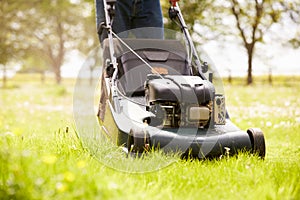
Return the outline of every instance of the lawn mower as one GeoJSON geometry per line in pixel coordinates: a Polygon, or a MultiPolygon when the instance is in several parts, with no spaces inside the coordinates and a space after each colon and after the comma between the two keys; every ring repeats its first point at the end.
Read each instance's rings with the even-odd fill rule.
{"type": "Polygon", "coordinates": [[[257,128],[250,128],[246,131],[241,130],[231,122],[225,106],[225,97],[220,83],[220,79],[212,63],[203,60],[202,53],[198,54],[197,49],[193,42],[176,0],[170,0],[169,17],[180,26],[181,32],[163,31],[158,28],[147,28],[132,30],[125,33],[117,34],[112,31],[111,23],[114,16],[115,0],[104,0],[104,9],[106,20],[102,26],[107,32],[108,37],[102,42],[105,73],[102,78],[101,90],[102,106],[105,114],[99,114],[99,121],[102,133],[114,143],[119,146],[129,155],[140,155],[157,149],[167,152],[179,152],[182,157],[211,158],[219,157],[223,155],[234,155],[242,151],[250,152],[264,159],[265,155],[265,139],[262,131],[257,128]]]}

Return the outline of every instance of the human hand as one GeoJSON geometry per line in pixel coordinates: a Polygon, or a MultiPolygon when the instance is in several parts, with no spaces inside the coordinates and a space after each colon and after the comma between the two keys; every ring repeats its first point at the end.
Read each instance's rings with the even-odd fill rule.
{"type": "Polygon", "coordinates": [[[174,7],[176,6],[177,1],[180,1],[178,0],[170,0],[171,5],[174,7]]]}

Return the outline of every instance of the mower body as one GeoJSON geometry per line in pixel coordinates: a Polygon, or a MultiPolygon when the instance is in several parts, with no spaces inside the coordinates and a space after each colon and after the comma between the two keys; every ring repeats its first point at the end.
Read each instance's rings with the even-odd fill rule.
{"type": "MultiPolygon", "coordinates": [[[[225,154],[233,155],[241,151],[248,151],[259,154],[263,158],[265,154],[265,146],[263,134],[259,129],[250,129],[243,131],[233,124],[230,119],[225,106],[225,96],[214,84],[213,71],[206,76],[188,61],[188,54],[184,45],[180,41],[174,40],[144,39],[125,39],[126,46],[115,39],[114,44],[116,58],[118,65],[118,73],[115,87],[112,83],[111,77],[103,78],[107,92],[105,115],[100,121],[102,132],[115,144],[122,147],[128,153],[142,153],[154,149],[160,149],[166,152],[179,152],[183,157],[190,156],[201,158],[218,157],[225,154]],[[133,51],[127,46],[133,47],[133,51]]],[[[109,54],[108,44],[104,40],[104,57],[109,54]]]]}

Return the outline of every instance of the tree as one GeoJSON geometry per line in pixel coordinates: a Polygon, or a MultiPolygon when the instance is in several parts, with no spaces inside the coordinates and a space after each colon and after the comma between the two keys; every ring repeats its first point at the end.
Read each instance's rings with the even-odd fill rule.
{"type": "MultiPolygon", "coordinates": [[[[206,41],[219,39],[226,40],[226,37],[239,38],[243,47],[245,48],[248,58],[248,63],[247,84],[251,84],[253,82],[252,71],[252,65],[255,54],[255,50],[257,43],[263,43],[265,34],[267,34],[273,25],[281,21],[287,12],[295,22],[299,24],[300,19],[299,16],[300,4],[292,0],[287,1],[277,0],[253,0],[249,1],[241,0],[218,0],[212,1],[208,0],[200,1],[191,0],[189,1],[183,0],[179,2],[185,19],[190,29],[193,33],[192,35],[201,39],[202,43],[206,41]]],[[[300,44],[299,39],[296,37],[289,41],[296,46],[300,44]]]]}
{"type": "MultiPolygon", "coordinates": [[[[213,4],[214,0],[200,0],[202,1],[194,0],[180,0],[179,3],[180,8],[185,21],[191,34],[195,36],[202,42],[199,43],[202,43],[208,40],[215,39],[216,37],[216,32],[212,32],[217,25],[217,21],[215,21],[211,17],[207,18],[208,12],[206,11],[213,7],[213,4]],[[205,33],[197,31],[199,30],[195,28],[195,25],[200,25],[203,29],[208,30],[209,30],[210,33],[205,32],[205,33]]],[[[178,30],[178,25],[170,20],[168,14],[168,9],[170,8],[170,4],[169,1],[161,1],[164,17],[165,24],[165,28],[167,28],[173,30],[178,30]]]]}
{"type": "Polygon", "coordinates": [[[293,45],[294,48],[299,48],[300,46],[300,2],[298,1],[285,2],[285,1],[281,3],[285,9],[286,12],[296,27],[296,32],[294,38],[292,38],[288,41],[293,45]]]}
{"type": "Polygon", "coordinates": [[[19,29],[19,25],[18,23],[14,23],[15,18],[18,16],[17,13],[17,6],[14,4],[9,3],[8,0],[1,0],[0,7],[0,25],[1,29],[0,34],[0,65],[2,65],[1,69],[2,71],[2,77],[3,87],[6,87],[7,81],[7,66],[8,62],[15,58],[19,52],[18,49],[18,45],[13,43],[13,39],[16,33],[19,29]]]}
{"type": "Polygon", "coordinates": [[[94,23],[93,7],[90,1],[79,0],[75,1],[41,0],[26,1],[24,0],[12,1],[2,0],[0,7],[1,26],[0,39],[0,64],[4,65],[5,63],[10,61],[14,58],[22,60],[30,58],[43,61],[55,74],[57,84],[61,82],[61,75],[60,68],[65,61],[65,57],[68,52],[75,49],[84,53],[88,52],[94,47],[97,40],[96,35],[96,29],[94,23]]]}
{"type": "Polygon", "coordinates": [[[65,60],[66,53],[83,43],[85,44],[81,48],[83,51],[88,46],[94,45],[88,42],[90,39],[85,27],[86,21],[83,15],[85,11],[85,6],[78,3],[72,3],[68,1],[43,0],[38,3],[33,11],[33,14],[29,20],[34,21],[34,25],[30,25],[34,32],[30,33],[32,30],[28,29],[26,34],[31,40],[30,52],[35,52],[35,54],[41,57],[46,61],[53,71],[55,75],[56,81],[59,85],[61,81],[61,67],[65,60]]]}
{"type": "Polygon", "coordinates": [[[22,63],[23,63],[22,69],[19,71],[22,73],[39,73],[40,75],[41,84],[45,82],[45,74],[47,70],[49,70],[48,66],[47,68],[47,64],[45,61],[42,57],[37,56],[37,54],[33,54],[33,56],[26,56],[26,60],[25,58],[22,63]]]}
{"type": "Polygon", "coordinates": [[[283,9],[280,5],[280,0],[263,0],[247,1],[233,0],[229,0],[230,4],[229,6],[231,13],[234,17],[236,22],[236,27],[242,40],[243,46],[245,47],[248,57],[248,64],[247,83],[248,85],[253,83],[252,70],[252,66],[256,43],[263,42],[265,32],[266,33],[272,25],[280,20],[283,9]]]}

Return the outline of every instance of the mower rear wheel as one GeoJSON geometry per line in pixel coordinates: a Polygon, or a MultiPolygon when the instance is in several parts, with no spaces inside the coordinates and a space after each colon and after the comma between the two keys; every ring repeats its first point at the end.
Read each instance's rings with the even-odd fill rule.
{"type": "Polygon", "coordinates": [[[128,152],[131,152],[133,147],[133,143],[134,139],[133,141],[133,135],[130,134],[132,133],[128,134],[127,142],[127,146],[128,152]]]}
{"type": "Polygon", "coordinates": [[[264,159],[266,151],[265,140],[264,135],[261,129],[257,128],[251,128],[247,130],[247,132],[250,138],[252,147],[252,152],[253,154],[257,154],[260,158],[264,159]]]}
{"type": "Polygon", "coordinates": [[[144,129],[140,128],[133,128],[135,129],[131,129],[129,134],[128,137],[127,144],[128,148],[128,152],[142,153],[148,151],[150,146],[150,136],[148,132],[144,129]]]}

